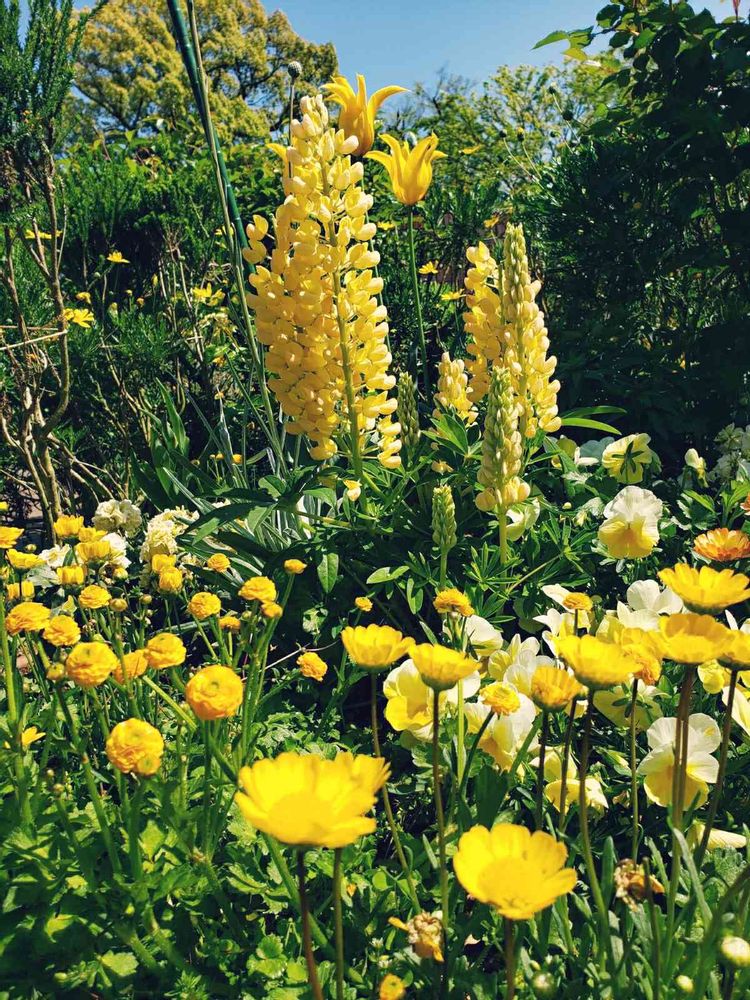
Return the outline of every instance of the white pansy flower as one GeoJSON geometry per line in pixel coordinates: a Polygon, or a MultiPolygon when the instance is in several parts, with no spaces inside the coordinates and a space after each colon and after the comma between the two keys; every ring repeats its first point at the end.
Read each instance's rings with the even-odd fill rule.
{"type": "Polygon", "coordinates": [[[465,620],[465,633],[476,655],[481,658],[487,657],[502,647],[503,643],[502,632],[485,619],[477,615],[470,615],[465,620]]]}
{"type": "MultiPolygon", "coordinates": [[[[688,722],[685,796],[683,806],[688,807],[696,797],[699,805],[705,803],[708,793],[708,785],[717,782],[719,763],[712,755],[721,743],[721,734],[717,723],[708,715],[698,713],[690,716],[688,722]]],[[[638,768],[638,774],[644,776],[644,787],[648,797],[653,801],[665,807],[672,803],[672,787],[674,771],[677,719],[673,717],[658,719],[647,731],[647,739],[651,749],[638,768]]]]}
{"type": "MultiPolygon", "coordinates": [[[[594,704],[599,711],[617,727],[626,729],[630,724],[630,706],[632,698],[632,688],[627,685],[618,685],[609,689],[597,691],[594,704]]],[[[635,713],[635,725],[637,731],[645,731],[662,714],[658,704],[659,691],[657,687],[638,683],[635,713]]]]}
{"type": "Polygon", "coordinates": [[[656,580],[644,580],[633,583],[626,591],[627,603],[617,602],[617,618],[627,628],[639,628],[647,631],[659,629],[659,616],[676,614],[684,610],[682,600],[668,588],[661,588],[656,580]]]}
{"type": "Polygon", "coordinates": [[[663,511],[663,504],[653,492],[631,484],[622,490],[604,508],[604,521],[599,529],[598,536],[600,542],[612,558],[642,558],[649,555],[659,540],[659,532],[658,523],[663,511]]]}
{"type": "MultiPolygon", "coordinates": [[[[585,796],[588,807],[600,813],[604,812],[608,807],[608,803],[599,779],[593,775],[588,775],[585,780],[585,796]]],[[[580,781],[578,777],[569,775],[566,784],[565,801],[562,805],[562,811],[566,812],[571,805],[578,805],[580,798],[580,781]]],[[[562,780],[556,780],[546,785],[545,790],[545,796],[559,812],[561,807],[562,789],[562,780]]]]}
{"type": "MultiPolygon", "coordinates": [[[[417,740],[425,742],[432,738],[433,730],[434,691],[425,684],[411,659],[407,659],[399,666],[390,671],[384,681],[383,692],[387,700],[384,717],[397,732],[408,732],[417,740]]],[[[458,685],[439,694],[439,709],[441,716],[455,712],[458,704],[458,685]]],[[[476,672],[463,679],[463,698],[471,698],[478,692],[481,683],[479,673],[476,672]]]]}
{"type": "Polygon", "coordinates": [[[519,691],[518,696],[520,704],[518,710],[508,715],[495,715],[487,704],[481,703],[465,704],[464,711],[470,733],[477,733],[489,715],[492,717],[483,734],[479,746],[486,753],[491,756],[501,770],[506,771],[510,769],[518,751],[526,739],[533,725],[536,714],[536,710],[531,700],[519,691]]]}
{"type": "MultiPolygon", "coordinates": [[[[556,639],[575,634],[575,615],[571,612],[560,612],[553,608],[541,615],[535,616],[534,620],[546,626],[542,634],[542,638],[552,652],[556,656],[556,639]]],[[[581,615],[579,611],[579,627],[581,624],[581,615]]]]}

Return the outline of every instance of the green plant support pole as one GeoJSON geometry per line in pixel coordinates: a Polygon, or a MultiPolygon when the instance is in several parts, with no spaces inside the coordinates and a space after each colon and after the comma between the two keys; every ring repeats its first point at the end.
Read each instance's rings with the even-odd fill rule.
{"type": "Polygon", "coordinates": [[[233,188],[215,129],[208,119],[202,97],[196,58],[189,32],[185,20],[180,0],[166,0],[175,37],[189,80],[193,95],[209,145],[213,142],[232,224],[239,247],[245,248],[248,244],[233,188]]]}

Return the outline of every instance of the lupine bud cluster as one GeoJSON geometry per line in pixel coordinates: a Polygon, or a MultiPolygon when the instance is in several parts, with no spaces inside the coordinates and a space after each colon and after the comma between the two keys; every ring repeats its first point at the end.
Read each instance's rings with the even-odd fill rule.
{"type": "Polygon", "coordinates": [[[287,419],[287,433],[308,435],[312,443],[310,455],[320,461],[332,458],[339,451],[341,434],[348,435],[353,450],[362,453],[370,442],[376,446],[380,462],[390,469],[400,465],[400,427],[393,419],[397,399],[388,396],[396,381],[388,370],[392,359],[386,343],[388,329],[386,308],[377,301],[383,282],[373,273],[380,256],[368,246],[376,227],[366,219],[373,199],[362,190],[363,165],[351,159],[358,140],[329,126],[327,109],[320,96],[301,98],[301,118],[293,120],[291,146],[274,148],[284,157],[284,203],[275,211],[275,247],[267,251],[268,222],[257,215],[247,229],[250,244],[245,256],[257,266],[248,300],[256,315],[258,339],[266,346],[266,367],[275,376],[270,383],[287,419]]]}
{"type": "Polygon", "coordinates": [[[472,401],[477,403],[485,397],[489,389],[490,373],[493,367],[502,363],[504,349],[502,308],[499,269],[486,244],[480,241],[477,246],[467,248],[467,258],[471,266],[466,273],[465,286],[467,290],[466,303],[468,310],[464,315],[464,327],[468,336],[467,352],[471,357],[466,364],[471,375],[470,394],[472,401]]]}
{"type": "Polygon", "coordinates": [[[399,377],[397,391],[397,415],[401,430],[401,438],[407,449],[412,450],[417,446],[420,434],[416,386],[413,377],[407,372],[402,372],[399,377]]]}
{"type": "Polygon", "coordinates": [[[452,360],[448,352],[444,352],[438,365],[438,376],[437,391],[434,397],[435,404],[434,417],[439,418],[443,410],[454,410],[459,417],[468,425],[473,424],[477,418],[477,410],[470,400],[467,392],[468,386],[468,377],[462,360],[452,360]]]}
{"type": "Polygon", "coordinates": [[[529,496],[530,488],[520,477],[523,455],[523,443],[518,428],[518,415],[511,384],[511,376],[506,368],[495,367],[492,371],[484,428],[481,465],[477,478],[483,489],[476,499],[476,506],[485,512],[506,509],[512,505],[524,501],[529,496]]]}
{"type": "Polygon", "coordinates": [[[441,551],[446,553],[456,545],[457,541],[455,506],[450,486],[445,485],[434,487],[432,499],[432,526],[434,543],[441,551]]]}

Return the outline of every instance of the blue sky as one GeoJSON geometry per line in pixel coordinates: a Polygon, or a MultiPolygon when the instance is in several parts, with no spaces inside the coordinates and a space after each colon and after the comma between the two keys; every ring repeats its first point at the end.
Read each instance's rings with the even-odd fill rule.
{"type": "MultiPolygon", "coordinates": [[[[488,77],[499,64],[543,64],[559,60],[565,45],[559,44],[533,51],[534,44],[552,31],[590,26],[605,0],[444,0],[370,0],[366,3],[343,0],[266,0],[268,8],[279,7],[287,14],[296,32],[314,42],[332,41],[336,46],[342,72],[351,78],[359,71],[365,74],[369,90],[394,82],[408,87],[416,81],[429,83],[440,69],[478,81],[488,77]]],[[[696,10],[706,6],[721,17],[732,14],[730,0],[692,0],[696,10]]]]}

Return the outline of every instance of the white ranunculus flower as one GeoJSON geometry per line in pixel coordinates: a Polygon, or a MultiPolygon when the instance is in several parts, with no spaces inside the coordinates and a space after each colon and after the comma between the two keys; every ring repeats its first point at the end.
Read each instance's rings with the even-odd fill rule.
{"type": "Polygon", "coordinates": [[[108,542],[111,548],[112,556],[107,560],[109,564],[121,567],[126,568],[131,564],[131,560],[126,556],[127,548],[127,541],[123,536],[114,532],[110,532],[104,536],[102,540],[108,542]]]}
{"type": "Polygon", "coordinates": [[[128,537],[132,537],[139,529],[142,523],[142,517],[140,509],[129,500],[117,500],[113,499],[101,502],[97,507],[93,519],[93,523],[96,528],[109,532],[122,532],[128,537]]]}

